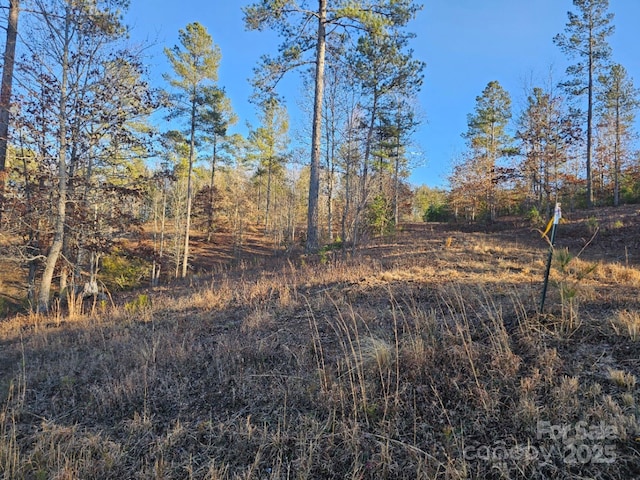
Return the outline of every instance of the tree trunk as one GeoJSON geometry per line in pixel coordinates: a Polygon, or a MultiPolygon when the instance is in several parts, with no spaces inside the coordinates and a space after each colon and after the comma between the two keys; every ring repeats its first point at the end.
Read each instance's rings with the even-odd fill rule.
{"type": "Polygon", "coordinates": [[[401,128],[401,116],[400,106],[399,104],[397,115],[397,122],[396,153],[394,173],[394,218],[395,226],[397,227],[399,223],[399,184],[400,162],[400,148],[401,140],[400,136],[401,128]]]}
{"type": "Polygon", "coordinates": [[[352,178],[351,171],[352,167],[351,154],[351,140],[352,130],[349,124],[348,131],[348,135],[346,143],[348,148],[346,161],[344,178],[345,186],[345,190],[344,194],[345,198],[345,203],[341,220],[341,233],[343,245],[343,254],[345,250],[347,238],[347,220],[351,207],[351,189],[352,178]]]}
{"type": "Polygon", "coordinates": [[[333,215],[333,174],[334,176],[333,162],[331,168],[328,173],[329,178],[327,180],[327,219],[328,239],[331,244],[334,240],[333,230],[334,230],[333,224],[334,222],[333,215]]]}
{"type": "Polygon", "coordinates": [[[210,242],[212,237],[213,232],[214,216],[214,190],[215,172],[217,157],[217,145],[216,136],[214,132],[213,148],[212,161],[212,168],[210,184],[209,207],[208,219],[207,232],[207,242],[210,242]]]}
{"type": "Polygon", "coordinates": [[[334,147],[335,144],[333,134],[335,131],[333,119],[333,105],[331,108],[327,108],[328,115],[326,120],[327,124],[325,134],[326,147],[325,156],[325,166],[327,174],[327,205],[327,236],[329,243],[333,243],[333,213],[332,209],[333,197],[333,169],[334,147]]]}
{"type": "Polygon", "coordinates": [[[588,60],[588,86],[587,93],[588,97],[587,120],[586,171],[586,204],[587,208],[592,208],[594,202],[592,173],[592,132],[593,110],[593,84],[594,56],[592,49],[592,42],[590,41],[588,60]]]}
{"type": "Polygon", "coordinates": [[[359,223],[360,217],[366,206],[368,195],[368,171],[369,159],[371,155],[371,150],[373,139],[373,135],[379,97],[378,89],[374,89],[372,103],[370,118],[367,132],[363,162],[362,175],[360,181],[360,197],[356,206],[354,224],[352,237],[353,243],[353,252],[355,255],[355,250],[359,241],[359,223]]]}
{"type": "Polygon", "coordinates": [[[4,208],[4,196],[6,179],[7,175],[6,170],[6,162],[8,146],[8,134],[12,87],[14,65],[18,23],[19,9],[19,0],[10,0],[10,8],[7,31],[1,87],[0,88],[0,221],[4,208]]]}
{"type": "Polygon", "coordinates": [[[25,192],[25,197],[27,201],[27,209],[26,216],[29,226],[29,239],[26,250],[28,256],[27,299],[31,311],[36,307],[37,302],[36,295],[36,279],[38,262],[37,258],[40,252],[39,237],[41,231],[39,219],[34,225],[33,212],[34,203],[32,199],[32,191],[28,173],[28,169],[22,136],[20,134],[20,146],[24,178],[25,192]]]}
{"type": "Polygon", "coordinates": [[[166,179],[163,179],[163,184],[161,196],[162,209],[161,218],[159,248],[156,244],[157,224],[157,205],[154,209],[154,266],[151,285],[154,287],[158,286],[161,273],[162,263],[164,252],[164,242],[166,218],[167,203],[166,184],[165,186],[166,179]]]}
{"type": "Polygon", "coordinates": [[[269,221],[271,202],[271,193],[272,171],[273,157],[272,153],[268,161],[267,175],[266,198],[265,216],[264,231],[265,235],[267,235],[269,231],[269,221]]]}
{"type": "Polygon", "coordinates": [[[310,252],[316,252],[319,248],[319,197],[320,181],[319,177],[321,149],[322,105],[324,89],[324,78],[325,62],[326,40],[325,25],[327,13],[327,0],[319,0],[318,21],[318,30],[316,52],[315,86],[312,137],[308,208],[308,217],[306,249],[310,252]]]}
{"type": "Polygon", "coordinates": [[[400,162],[399,151],[398,147],[395,164],[394,175],[394,218],[395,226],[398,226],[399,222],[399,166],[400,162]]]}
{"type": "Polygon", "coordinates": [[[162,212],[161,223],[160,244],[160,248],[158,256],[158,268],[156,272],[155,285],[157,286],[160,278],[163,258],[164,254],[165,230],[166,221],[167,201],[167,195],[165,190],[163,186],[163,197],[162,212]]]}
{"type": "Polygon", "coordinates": [[[66,209],[67,197],[67,167],[66,163],[67,145],[66,113],[67,101],[67,93],[69,62],[69,47],[71,31],[69,6],[66,6],[64,41],[62,56],[60,93],[59,98],[59,110],[58,114],[59,128],[58,178],[58,191],[57,214],[55,224],[53,241],[45,262],[45,266],[40,286],[40,291],[38,297],[38,311],[43,312],[48,311],[51,286],[56,265],[63,247],[65,234],[66,209]]]}
{"type": "Polygon", "coordinates": [[[185,223],[185,232],[184,247],[182,267],[182,278],[187,277],[188,264],[191,216],[192,202],[192,175],[195,150],[195,134],[196,112],[196,95],[193,91],[192,96],[191,124],[189,154],[189,160],[187,184],[187,196],[186,200],[187,204],[185,223]]]}
{"type": "Polygon", "coordinates": [[[496,219],[496,199],[495,201],[496,193],[495,178],[496,162],[497,158],[495,134],[496,123],[492,121],[491,124],[491,129],[489,141],[490,142],[487,154],[489,158],[488,186],[487,195],[487,200],[489,211],[489,219],[492,224],[496,219]]]}
{"type": "Polygon", "coordinates": [[[620,200],[619,190],[620,160],[620,144],[621,140],[620,127],[621,129],[620,120],[620,103],[619,99],[616,99],[615,124],[615,135],[614,158],[614,206],[619,206],[620,200]]]}

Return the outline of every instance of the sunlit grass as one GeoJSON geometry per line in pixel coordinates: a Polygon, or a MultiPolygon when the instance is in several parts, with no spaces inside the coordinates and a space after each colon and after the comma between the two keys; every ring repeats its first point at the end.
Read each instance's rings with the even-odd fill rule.
{"type": "MultiPolygon", "coordinates": [[[[172,287],[132,293],[115,305],[102,305],[96,312],[61,309],[51,316],[25,315],[0,323],[1,360],[0,468],[5,478],[191,478],[195,479],[320,478],[496,478],[496,465],[465,459],[464,448],[503,442],[509,446],[535,443],[537,422],[565,425],[581,420],[614,426],[620,439],[633,438],[638,412],[637,313],[637,275],[633,268],[599,262],[597,268],[581,276],[594,262],[581,259],[568,261],[565,273],[555,269],[546,312],[536,312],[547,247],[534,248],[481,234],[447,235],[399,238],[397,245],[381,245],[366,255],[327,265],[308,257],[259,272],[226,272],[172,287]],[[560,287],[563,282],[575,289],[576,305],[569,305],[560,287]]],[[[537,463],[504,462],[499,473],[504,478],[565,478],[564,465],[541,468],[537,463]]],[[[571,474],[591,478],[600,475],[597,464],[577,465],[571,474]]],[[[632,470],[622,460],[610,466],[612,477],[627,478],[632,470]]],[[[630,453],[620,442],[620,457],[630,453]]]]}

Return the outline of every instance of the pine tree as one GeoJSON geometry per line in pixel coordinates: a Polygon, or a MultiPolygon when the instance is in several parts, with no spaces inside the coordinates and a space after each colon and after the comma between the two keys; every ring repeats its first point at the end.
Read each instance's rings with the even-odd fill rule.
{"type": "Polygon", "coordinates": [[[197,120],[204,133],[203,140],[209,144],[211,149],[211,170],[208,205],[206,209],[207,213],[207,242],[211,241],[211,237],[214,229],[214,204],[215,176],[217,164],[221,156],[221,151],[230,146],[227,142],[228,134],[228,128],[237,122],[237,117],[233,112],[230,100],[226,95],[224,89],[214,86],[204,88],[202,100],[198,102],[201,105],[197,120]]]}
{"type": "Polygon", "coordinates": [[[212,38],[200,23],[195,22],[188,25],[185,30],[180,30],[179,35],[180,45],[165,49],[165,53],[173,69],[174,77],[167,74],[165,78],[178,93],[173,96],[171,116],[186,118],[188,126],[189,155],[188,159],[187,200],[182,268],[182,277],[186,277],[188,268],[189,248],[193,191],[192,178],[196,152],[196,131],[198,124],[198,107],[204,88],[213,84],[218,78],[218,68],[221,56],[219,48],[214,45],[212,38]]]}
{"type": "MultiPolygon", "coordinates": [[[[357,48],[352,61],[364,98],[363,102],[368,114],[362,173],[360,180],[360,199],[356,213],[357,217],[365,209],[369,196],[368,176],[371,157],[376,155],[378,162],[377,169],[379,173],[379,185],[381,185],[384,164],[392,162],[391,158],[398,158],[399,149],[404,146],[404,140],[417,124],[415,116],[409,109],[405,109],[407,114],[406,121],[398,121],[397,116],[399,105],[419,91],[422,84],[422,71],[425,63],[413,59],[411,50],[407,48],[408,42],[412,35],[397,32],[393,35],[378,35],[374,32],[359,38],[357,48]]],[[[357,242],[357,235],[354,235],[354,242],[357,242]]]]}
{"type": "Polygon", "coordinates": [[[269,28],[277,29],[283,39],[279,55],[276,59],[265,56],[256,81],[257,88],[272,96],[275,83],[288,71],[305,64],[312,58],[314,66],[314,100],[312,129],[309,192],[307,219],[307,251],[317,251],[319,247],[319,211],[322,109],[324,94],[324,78],[328,35],[338,35],[348,30],[356,35],[360,32],[371,32],[380,33],[404,27],[415,15],[419,9],[411,0],[396,0],[389,2],[384,0],[344,2],[339,0],[317,0],[317,8],[312,0],[263,0],[244,8],[246,26],[250,29],[258,30],[269,28]]]}
{"type": "Polygon", "coordinates": [[[499,180],[497,164],[498,160],[512,152],[512,139],[506,131],[511,115],[511,101],[509,93],[496,81],[490,81],[480,96],[476,97],[476,104],[475,113],[468,115],[468,131],[463,135],[468,141],[471,153],[470,159],[474,164],[473,169],[481,180],[484,198],[491,220],[495,219],[497,206],[496,201],[496,188],[499,180]]]}
{"type": "Polygon", "coordinates": [[[4,199],[6,176],[6,162],[8,147],[9,125],[9,119],[11,103],[13,76],[18,28],[18,21],[20,4],[19,0],[10,0],[9,15],[8,19],[6,40],[2,76],[2,82],[0,88],[0,221],[4,208],[4,199]]]}
{"type": "Polygon", "coordinates": [[[266,176],[265,208],[264,219],[265,232],[269,232],[274,179],[283,177],[284,164],[287,159],[289,121],[286,109],[273,98],[263,102],[260,118],[261,125],[250,132],[248,140],[251,151],[250,158],[258,161],[257,176],[266,176]]]}
{"type": "Polygon", "coordinates": [[[551,213],[552,205],[559,192],[561,176],[570,151],[577,139],[577,134],[574,116],[568,111],[563,99],[550,88],[533,87],[527,97],[527,104],[518,121],[518,129],[516,136],[519,143],[522,159],[519,169],[527,189],[524,195],[530,197],[539,212],[545,211],[548,217],[551,213]]]}
{"type": "Polygon", "coordinates": [[[614,179],[613,196],[614,205],[618,206],[620,202],[620,180],[621,168],[624,164],[629,154],[630,132],[636,116],[636,111],[640,105],[639,92],[635,87],[625,68],[619,64],[615,64],[610,67],[608,75],[603,75],[598,78],[604,89],[599,97],[604,122],[613,133],[613,175],[614,179]]]}
{"type": "Polygon", "coordinates": [[[566,34],[559,34],[554,37],[554,43],[570,58],[577,58],[579,62],[566,68],[570,79],[562,84],[570,94],[580,97],[587,95],[586,157],[586,203],[589,208],[593,206],[594,198],[593,192],[592,161],[593,117],[596,88],[595,82],[610,56],[611,50],[606,38],[614,32],[614,27],[611,23],[614,15],[607,12],[610,0],[573,0],[574,6],[578,9],[578,13],[568,12],[569,21],[566,25],[566,34]]]}

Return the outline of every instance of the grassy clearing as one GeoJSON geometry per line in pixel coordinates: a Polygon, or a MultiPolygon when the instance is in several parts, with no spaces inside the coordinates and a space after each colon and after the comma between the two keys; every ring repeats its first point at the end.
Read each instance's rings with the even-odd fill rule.
{"type": "Polygon", "coordinates": [[[638,269],[582,258],[555,265],[545,315],[536,314],[546,248],[484,234],[431,234],[426,230],[402,233],[395,244],[372,247],[369,256],[334,264],[287,263],[273,270],[231,272],[184,287],[141,293],[120,306],[100,305],[87,312],[74,310],[72,315],[15,317],[0,324],[0,477],[8,479],[72,478],[241,479],[312,479],[633,478],[640,475],[639,404],[640,346],[637,329],[640,306],[637,299],[638,269]]]}

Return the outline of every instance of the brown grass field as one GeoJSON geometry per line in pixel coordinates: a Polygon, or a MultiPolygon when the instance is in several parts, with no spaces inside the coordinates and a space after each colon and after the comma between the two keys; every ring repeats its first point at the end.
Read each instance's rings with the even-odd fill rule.
{"type": "MultiPolygon", "coordinates": [[[[570,215],[560,224],[545,311],[537,312],[548,248],[538,232],[521,221],[505,220],[489,227],[420,224],[406,225],[392,238],[375,242],[351,259],[337,254],[273,258],[256,267],[249,261],[207,275],[205,267],[188,282],[133,292],[93,306],[76,306],[49,316],[19,315],[0,321],[0,477],[6,479],[640,479],[640,208],[627,207],[570,215]]],[[[269,249],[254,251],[267,261],[269,249]]],[[[205,259],[205,246],[195,256],[205,259]]]]}

